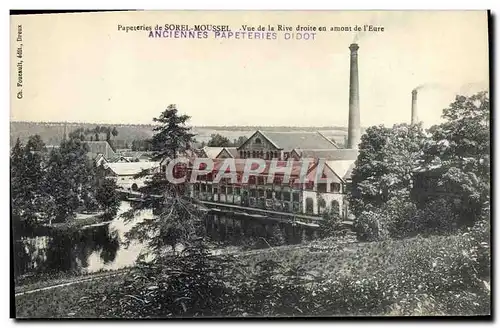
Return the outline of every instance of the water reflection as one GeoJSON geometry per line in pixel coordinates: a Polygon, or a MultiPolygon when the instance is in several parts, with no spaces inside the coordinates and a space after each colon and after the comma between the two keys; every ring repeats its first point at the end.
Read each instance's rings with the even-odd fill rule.
{"type": "Polygon", "coordinates": [[[53,230],[49,236],[41,236],[34,238],[25,238],[15,243],[15,276],[31,273],[70,271],[78,273],[89,273],[104,270],[114,270],[133,265],[137,258],[145,249],[143,244],[133,241],[126,245],[125,233],[137,223],[152,215],[151,211],[143,211],[134,219],[127,221],[119,216],[124,212],[130,209],[130,205],[126,202],[122,202],[117,217],[109,223],[88,226],[75,231],[67,231],[53,230]]]}
{"type": "MultiPolygon", "coordinates": [[[[130,221],[120,216],[131,208],[128,202],[123,201],[120,206],[117,217],[109,223],[92,225],[73,231],[54,230],[47,236],[25,239],[15,243],[15,271],[16,277],[28,273],[67,272],[73,272],[78,274],[89,273],[105,270],[115,270],[134,265],[139,256],[147,250],[145,245],[136,240],[127,241],[126,234],[135,224],[153,217],[152,210],[144,210],[130,221]]],[[[203,221],[205,234],[212,242],[215,248],[222,248],[230,245],[245,248],[257,248],[299,243],[311,238],[310,231],[287,225],[267,222],[256,219],[229,217],[221,215],[209,215],[203,221]]]]}

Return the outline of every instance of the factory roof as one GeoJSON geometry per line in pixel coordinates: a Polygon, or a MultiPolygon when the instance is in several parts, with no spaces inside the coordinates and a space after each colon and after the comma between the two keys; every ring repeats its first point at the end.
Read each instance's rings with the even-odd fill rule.
{"type": "Polygon", "coordinates": [[[121,163],[109,163],[103,164],[104,168],[111,170],[115,174],[119,176],[132,176],[137,174],[147,169],[148,170],[152,169],[158,166],[160,164],[157,162],[123,162],[121,163]]]}
{"type": "Polygon", "coordinates": [[[293,151],[301,158],[311,158],[320,159],[318,158],[329,160],[356,160],[359,152],[357,149],[294,149],[293,151]]]}
{"type": "MultiPolygon", "coordinates": [[[[286,151],[291,151],[296,148],[307,149],[337,149],[338,147],[335,142],[334,142],[319,132],[287,132],[265,131],[258,130],[253,134],[259,133],[277,148],[286,151]]],[[[245,143],[238,148],[240,148],[247,143],[245,143]]],[[[253,138],[251,136],[248,140],[253,138]]]]}

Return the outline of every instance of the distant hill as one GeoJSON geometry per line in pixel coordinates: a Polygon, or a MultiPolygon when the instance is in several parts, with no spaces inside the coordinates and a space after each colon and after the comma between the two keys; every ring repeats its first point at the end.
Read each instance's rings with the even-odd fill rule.
{"type": "MultiPolygon", "coordinates": [[[[63,138],[66,123],[67,134],[79,128],[88,129],[93,129],[97,126],[114,127],[118,130],[118,136],[112,139],[121,140],[120,144],[130,144],[134,140],[142,140],[150,138],[153,134],[153,124],[106,124],[84,123],[42,122],[10,122],[10,142],[12,146],[18,137],[23,142],[27,140],[29,136],[39,134],[47,145],[59,145],[63,138]]],[[[347,127],[298,127],[274,126],[270,127],[262,126],[195,126],[192,131],[197,135],[196,138],[199,142],[207,142],[212,134],[220,134],[232,140],[242,136],[249,136],[257,130],[278,131],[319,131],[328,137],[333,139],[339,143],[343,143],[346,135],[347,137],[347,127]]]]}

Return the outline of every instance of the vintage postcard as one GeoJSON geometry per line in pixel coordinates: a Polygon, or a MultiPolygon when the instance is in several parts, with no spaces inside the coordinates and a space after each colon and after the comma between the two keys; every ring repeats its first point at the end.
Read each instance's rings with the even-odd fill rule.
{"type": "Polygon", "coordinates": [[[460,316],[487,318],[491,317],[490,214],[490,113],[489,12],[483,11],[121,11],[11,14],[10,42],[10,167],[12,276],[16,318],[196,318],[460,316]]]}

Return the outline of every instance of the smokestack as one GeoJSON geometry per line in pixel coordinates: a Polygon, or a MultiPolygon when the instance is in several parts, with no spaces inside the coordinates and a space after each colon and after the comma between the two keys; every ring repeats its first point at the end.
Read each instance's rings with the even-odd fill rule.
{"type": "Polygon", "coordinates": [[[412,94],[411,113],[411,125],[416,124],[418,123],[417,108],[417,93],[418,93],[417,89],[413,89],[415,90],[412,90],[412,94]]]}
{"type": "Polygon", "coordinates": [[[360,123],[359,94],[358,64],[358,56],[357,52],[359,47],[355,42],[349,46],[351,52],[350,57],[350,74],[349,97],[349,111],[348,132],[347,149],[357,149],[361,138],[360,123]]]}

